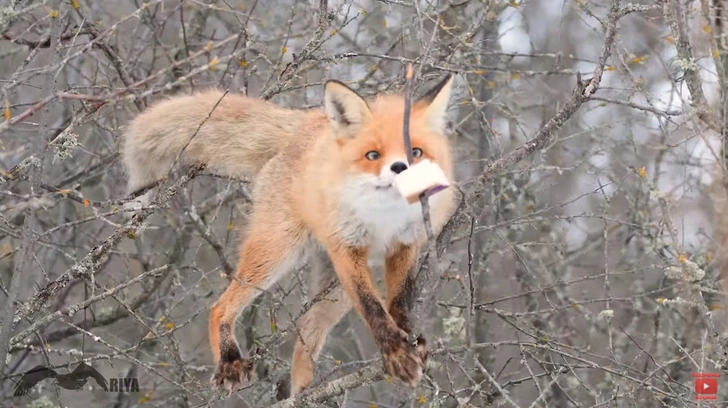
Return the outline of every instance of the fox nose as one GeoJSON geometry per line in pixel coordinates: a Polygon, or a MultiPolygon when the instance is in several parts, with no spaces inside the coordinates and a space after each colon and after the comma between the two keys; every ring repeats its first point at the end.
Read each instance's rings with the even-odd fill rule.
{"type": "Polygon", "coordinates": [[[390,168],[393,172],[398,174],[407,169],[408,165],[402,162],[396,162],[392,164],[390,168]]]}

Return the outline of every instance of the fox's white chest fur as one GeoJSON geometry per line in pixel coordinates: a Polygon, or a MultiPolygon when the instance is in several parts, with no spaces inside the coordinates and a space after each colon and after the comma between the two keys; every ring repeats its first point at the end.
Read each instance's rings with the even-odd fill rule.
{"type": "MultiPolygon", "coordinates": [[[[377,264],[383,262],[388,248],[397,243],[412,244],[424,233],[424,225],[421,207],[419,203],[409,204],[394,187],[384,188],[374,188],[353,182],[344,185],[341,196],[339,218],[339,231],[343,238],[353,245],[369,247],[370,263],[377,264]]],[[[431,205],[436,205],[436,195],[430,199],[431,205]]]]}

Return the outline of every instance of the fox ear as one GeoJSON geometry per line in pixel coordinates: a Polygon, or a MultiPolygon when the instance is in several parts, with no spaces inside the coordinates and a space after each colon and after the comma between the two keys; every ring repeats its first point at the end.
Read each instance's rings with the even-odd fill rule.
{"type": "Polygon", "coordinates": [[[454,75],[450,74],[417,100],[416,104],[422,106],[424,110],[424,117],[430,127],[435,131],[440,132],[447,132],[451,126],[450,121],[449,103],[451,98],[451,93],[454,80],[454,75]]]}
{"type": "Polygon", "coordinates": [[[335,131],[338,136],[342,136],[353,137],[359,129],[369,121],[371,113],[366,101],[353,90],[341,82],[334,80],[330,80],[325,84],[324,100],[325,110],[335,131]]]}

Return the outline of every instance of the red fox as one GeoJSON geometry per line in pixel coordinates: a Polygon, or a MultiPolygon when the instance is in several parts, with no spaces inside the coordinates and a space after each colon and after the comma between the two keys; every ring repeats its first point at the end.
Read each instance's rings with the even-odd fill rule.
{"type": "MultiPolygon", "coordinates": [[[[212,387],[235,391],[253,379],[253,360],[243,357],[234,334],[235,319],[256,296],[298,266],[312,261],[315,291],[321,291],[337,278],[341,284],[323,301],[315,304],[296,322],[298,338],[292,360],[291,391],[294,396],[312,383],[315,364],[329,331],[353,306],[366,321],[382,354],[386,372],[412,386],[420,380],[428,358],[427,342],[420,335],[415,346],[406,341],[412,327],[408,314],[412,300],[414,280],[410,272],[426,237],[420,203],[410,205],[393,185],[395,176],[408,168],[403,138],[404,97],[398,94],[382,95],[366,100],[340,81],[330,80],[324,86],[324,109],[294,110],[244,96],[209,90],[187,96],[176,96],[157,103],[134,119],[127,128],[122,156],[129,176],[128,191],[133,193],[166,177],[176,160],[183,165],[205,164],[207,169],[241,179],[253,179],[253,205],[246,238],[242,240],[235,278],[211,309],[209,321],[209,339],[216,368],[211,380],[212,387]],[[386,288],[386,304],[381,300],[369,269],[383,265],[386,288]]],[[[453,168],[448,137],[448,111],[454,77],[450,75],[412,104],[410,127],[414,163],[427,159],[439,165],[452,184],[453,168]]],[[[455,210],[454,192],[451,188],[429,197],[433,233],[438,234],[455,210]]]]}

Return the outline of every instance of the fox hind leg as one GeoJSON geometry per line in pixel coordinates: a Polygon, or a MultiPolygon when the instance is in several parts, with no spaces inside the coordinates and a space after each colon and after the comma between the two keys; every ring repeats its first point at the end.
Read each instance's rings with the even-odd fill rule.
{"type": "MultiPolygon", "coordinates": [[[[316,303],[303,315],[296,321],[297,331],[297,339],[292,359],[291,374],[291,395],[295,395],[301,392],[313,382],[314,376],[314,366],[325,343],[329,332],[352,308],[353,303],[339,283],[326,294],[324,298],[316,303]]],[[[312,261],[312,293],[320,294],[333,283],[339,281],[329,257],[324,253],[319,253],[312,261]]]]}
{"type": "MultiPolygon", "coordinates": [[[[301,230],[289,225],[274,224],[269,222],[257,222],[253,218],[250,231],[242,246],[236,276],[222,295],[212,307],[209,322],[209,337],[216,368],[211,380],[213,388],[224,388],[231,392],[236,390],[252,379],[253,371],[252,360],[243,358],[234,334],[235,321],[244,308],[248,306],[262,291],[266,290],[280,278],[305,261],[306,238],[291,232],[301,230]]],[[[269,220],[274,217],[255,217],[259,220],[269,220]]]]}

